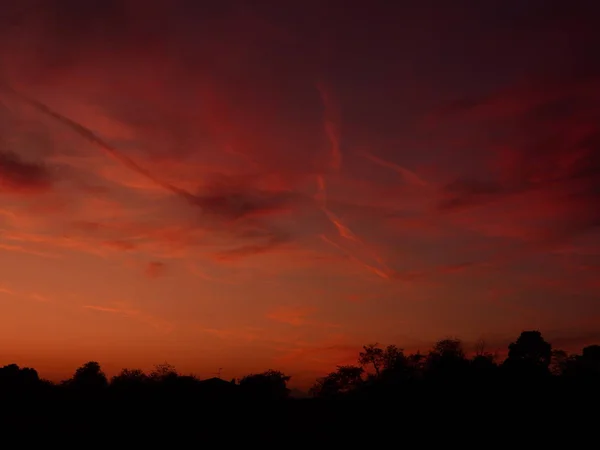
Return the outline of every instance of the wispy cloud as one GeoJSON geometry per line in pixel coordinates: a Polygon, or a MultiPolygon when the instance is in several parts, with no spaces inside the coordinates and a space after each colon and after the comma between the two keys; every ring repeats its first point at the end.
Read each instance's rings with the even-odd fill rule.
{"type": "Polygon", "coordinates": [[[428,186],[428,183],[421,179],[417,174],[410,170],[398,164],[387,161],[380,158],[365,150],[362,150],[356,153],[377,164],[387,168],[391,169],[399,174],[402,178],[405,183],[416,186],[423,187],[428,186]]]}
{"type": "Polygon", "coordinates": [[[36,292],[26,291],[21,290],[13,288],[6,284],[0,284],[0,292],[19,299],[24,300],[47,303],[48,302],[54,302],[48,295],[44,295],[36,292]]]}
{"type": "Polygon", "coordinates": [[[330,144],[330,165],[333,170],[339,170],[342,164],[341,139],[341,115],[339,106],[334,100],[330,91],[322,81],[317,84],[318,93],[319,92],[324,109],[324,127],[327,138],[330,144]]]}
{"type": "Polygon", "coordinates": [[[97,305],[82,305],[81,308],[98,312],[103,313],[120,315],[146,324],[164,333],[170,333],[175,327],[168,321],[146,313],[138,309],[128,307],[121,303],[119,303],[111,306],[97,305]]]}

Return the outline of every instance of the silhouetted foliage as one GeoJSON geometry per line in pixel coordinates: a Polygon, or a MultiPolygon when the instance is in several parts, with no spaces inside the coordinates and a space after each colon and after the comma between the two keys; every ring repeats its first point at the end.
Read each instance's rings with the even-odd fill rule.
{"type": "Polygon", "coordinates": [[[21,368],[15,364],[11,364],[0,368],[0,390],[4,391],[21,392],[27,389],[33,389],[39,385],[40,381],[37,371],[35,369],[27,368],[21,368]]]}
{"type": "Polygon", "coordinates": [[[564,360],[561,374],[566,378],[585,383],[593,382],[600,385],[600,345],[592,345],[584,348],[581,355],[571,355],[564,360]]]}
{"type": "Polygon", "coordinates": [[[311,389],[311,393],[317,397],[332,397],[349,393],[360,387],[363,381],[362,376],[364,372],[363,367],[352,366],[346,365],[348,366],[338,366],[336,371],[329,374],[325,377],[319,379],[311,389]]]}
{"type": "Polygon", "coordinates": [[[165,362],[161,364],[156,365],[152,372],[150,373],[149,378],[152,382],[157,383],[162,383],[171,382],[176,379],[177,379],[179,375],[174,366],[171,365],[165,362]]]}
{"type": "Polygon", "coordinates": [[[123,369],[119,374],[112,377],[110,384],[113,389],[131,393],[137,393],[147,387],[150,378],[141,370],[137,369],[123,369]]]}
{"type": "Polygon", "coordinates": [[[494,355],[488,353],[474,356],[470,363],[471,368],[476,379],[477,378],[485,378],[493,375],[498,368],[497,364],[496,364],[494,355]]]}
{"type": "Polygon", "coordinates": [[[363,347],[363,351],[359,355],[359,364],[364,367],[371,365],[373,368],[377,377],[380,375],[380,369],[384,363],[384,351],[378,347],[378,344],[371,344],[363,347]]]}
{"type": "Polygon", "coordinates": [[[57,385],[40,379],[35,370],[10,364],[0,368],[0,395],[7,418],[13,427],[56,427],[68,434],[74,429],[85,432],[111,429],[117,435],[126,431],[143,433],[170,430],[176,435],[186,429],[193,430],[198,422],[192,414],[202,414],[203,429],[209,431],[225,420],[234,421],[245,430],[244,439],[256,438],[261,442],[274,441],[277,434],[295,435],[295,423],[303,422],[302,435],[318,437],[352,435],[355,428],[364,436],[374,436],[382,420],[387,417],[398,423],[414,424],[425,417],[430,424],[436,418],[445,426],[463,414],[463,406],[474,422],[480,423],[486,416],[510,409],[511,419],[526,424],[529,416],[537,419],[564,409],[572,416],[579,402],[586,401],[590,406],[600,399],[600,345],[586,346],[580,354],[570,355],[565,351],[553,349],[538,331],[525,331],[509,346],[507,358],[499,365],[497,356],[487,351],[483,341],[478,342],[472,354],[468,355],[459,339],[444,339],[436,342],[428,352],[408,354],[395,345],[382,346],[375,344],[365,345],[356,358],[359,365],[339,365],[334,372],[316,380],[309,392],[313,399],[290,399],[288,386],[291,376],[275,370],[244,376],[239,381],[214,378],[203,380],[191,375],[182,375],[169,363],[158,364],[149,374],[137,369],[124,369],[108,381],[99,364],[91,361],[78,368],[69,380],[57,385]],[[64,405],[67,412],[54,418],[56,405],[64,405]]]}
{"type": "Polygon", "coordinates": [[[550,343],[546,342],[539,331],[523,331],[517,340],[509,345],[509,349],[508,356],[503,365],[506,370],[514,376],[529,380],[550,374],[550,366],[552,359],[552,347],[550,343]]]}
{"type": "Polygon", "coordinates": [[[94,361],[91,361],[86,363],[77,369],[73,377],[64,384],[68,387],[82,391],[93,392],[97,392],[108,387],[108,381],[106,376],[101,369],[100,364],[94,361]]]}
{"type": "Polygon", "coordinates": [[[551,363],[549,367],[550,370],[553,375],[561,375],[565,371],[569,356],[567,352],[563,350],[557,349],[552,349],[551,363]]]}
{"type": "Polygon", "coordinates": [[[430,352],[427,359],[427,368],[426,373],[429,378],[435,377],[441,381],[457,381],[466,379],[466,373],[469,363],[465,356],[461,340],[455,339],[446,339],[436,342],[433,348],[430,352]]]}
{"type": "Polygon", "coordinates": [[[287,388],[287,384],[291,377],[286,375],[282,372],[269,369],[271,370],[258,374],[251,374],[246,376],[241,379],[239,384],[243,391],[244,392],[252,396],[260,397],[270,399],[283,399],[287,397],[289,393],[289,389],[287,388]]]}
{"type": "Polygon", "coordinates": [[[496,355],[491,353],[486,350],[486,342],[482,339],[477,341],[475,348],[475,354],[470,362],[471,376],[475,381],[488,382],[495,376],[496,377],[498,368],[496,355]]]}

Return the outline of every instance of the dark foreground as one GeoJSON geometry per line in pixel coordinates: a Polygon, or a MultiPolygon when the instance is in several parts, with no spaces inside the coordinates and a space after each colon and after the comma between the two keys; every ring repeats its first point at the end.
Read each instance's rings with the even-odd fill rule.
{"type": "Polygon", "coordinates": [[[17,438],[21,444],[32,443],[86,446],[113,445],[200,447],[204,444],[227,446],[265,445],[283,447],[334,445],[366,445],[391,448],[438,445],[457,445],[471,447],[495,447],[499,445],[524,446],[539,448],[550,445],[579,445],[584,442],[598,442],[598,427],[600,423],[600,390],[587,386],[481,386],[477,388],[461,385],[425,392],[418,389],[380,395],[348,396],[334,399],[278,400],[262,400],[247,398],[233,398],[217,401],[194,396],[160,395],[142,399],[113,396],[93,397],[56,396],[4,400],[2,407],[2,434],[5,440],[17,438]]]}
{"type": "Polygon", "coordinates": [[[214,447],[276,447],[389,448],[445,446],[493,448],[598,447],[600,440],[600,345],[588,345],[578,354],[570,355],[546,342],[539,331],[524,331],[509,347],[507,357],[501,362],[481,346],[472,358],[466,355],[459,340],[447,339],[437,342],[427,354],[406,354],[396,346],[367,345],[358,356],[358,365],[337,366],[337,370],[317,380],[310,392],[314,398],[301,400],[288,398],[290,377],[279,371],[271,370],[228,381],[215,378],[204,380],[180,374],[169,364],[158,365],[150,374],[134,369],[124,369],[109,380],[97,362],[90,361],[77,369],[71,378],[57,384],[42,380],[35,370],[11,364],[0,369],[0,448],[33,445],[71,447],[155,447],[184,448],[210,445],[214,447]]]}

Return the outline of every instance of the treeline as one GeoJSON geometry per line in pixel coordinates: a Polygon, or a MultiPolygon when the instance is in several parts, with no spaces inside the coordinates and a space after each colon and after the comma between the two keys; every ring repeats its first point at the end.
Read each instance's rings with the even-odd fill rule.
{"type": "Polygon", "coordinates": [[[515,389],[520,386],[531,389],[552,383],[554,387],[570,385],[584,386],[588,388],[600,387],[600,345],[590,345],[583,348],[581,354],[571,354],[559,349],[553,349],[551,344],[545,340],[539,331],[523,331],[517,340],[509,345],[507,357],[501,362],[497,355],[486,350],[484,341],[479,342],[472,357],[468,357],[461,341],[457,339],[446,339],[438,341],[428,353],[405,354],[403,350],[394,344],[383,348],[377,344],[365,345],[359,355],[357,365],[338,366],[337,370],[318,380],[311,389],[313,397],[332,398],[361,393],[366,394],[382,393],[388,395],[396,391],[419,387],[433,390],[437,386],[446,388],[450,384],[480,390],[482,384],[495,389],[507,388],[515,389]]]}
{"type": "Polygon", "coordinates": [[[502,361],[480,343],[470,356],[459,339],[441,339],[428,352],[407,354],[397,346],[366,345],[358,355],[356,365],[338,366],[335,371],[317,380],[310,390],[311,399],[290,399],[289,376],[275,369],[227,381],[217,378],[204,379],[179,373],[169,364],[158,365],[150,373],[126,368],[109,380],[97,362],[88,362],[77,369],[71,378],[57,384],[42,380],[34,369],[8,365],[0,368],[0,425],[14,432],[64,436],[77,432],[120,439],[124,436],[153,436],[157,433],[172,436],[217,436],[219,441],[278,442],[291,436],[298,440],[303,437],[310,443],[330,439],[334,442],[352,442],[361,436],[371,441],[389,437],[406,441],[396,429],[401,422],[404,432],[414,433],[425,424],[427,440],[441,436],[448,440],[457,439],[466,422],[470,428],[509,427],[506,432],[514,441],[516,434],[529,433],[541,444],[542,439],[554,439],[552,424],[558,424],[566,434],[568,420],[585,429],[581,420],[597,421],[600,417],[597,405],[600,398],[600,345],[591,345],[572,355],[551,346],[538,331],[524,331],[508,348],[507,356],[502,361]],[[441,431],[442,427],[453,429],[446,437],[441,431]]]}
{"type": "MultiPolygon", "coordinates": [[[[479,342],[472,356],[468,357],[460,339],[441,339],[426,353],[407,354],[395,344],[384,347],[377,344],[366,345],[359,354],[356,365],[337,366],[337,370],[317,380],[309,391],[310,396],[321,399],[382,392],[388,394],[398,389],[415,388],[420,385],[432,388],[437,385],[445,386],[449,383],[473,385],[494,383],[497,388],[503,384],[513,387],[517,384],[530,385],[560,380],[575,382],[579,385],[600,385],[600,345],[591,345],[584,348],[580,354],[568,354],[564,351],[552,348],[539,331],[523,331],[517,340],[509,345],[507,357],[502,361],[493,353],[486,350],[484,341],[479,342]]],[[[287,386],[291,377],[275,369],[226,381],[216,377],[204,381],[193,375],[181,375],[173,366],[166,363],[158,365],[149,373],[136,369],[124,369],[109,380],[97,362],[91,361],[78,368],[71,378],[56,384],[40,378],[36,370],[12,364],[0,368],[0,393],[3,397],[60,394],[75,396],[90,396],[113,395],[139,397],[143,395],[167,393],[171,395],[178,393],[232,398],[237,396],[251,399],[280,400],[288,398],[290,391],[287,386]]]]}
{"type": "Polygon", "coordinates": [[[238,379],[227,381],[217,378],[203,380],[193,375],[182,375],[171,365],[167,363],[157,365],[149,374],[137,369],[124,369],[118,374],[109,379],[105,374],[98,362],[90,361],[77,368],[72,377],[59,383],[55,383],[40,378],[36,370],[31,368],[21,368],[14,363],[0,368],[0,395],[4,399],[12,397],[20,399],[29,399],[38,395],[69,398],[98,399],[105,397],[119,397],[140,400],[145,396],[166,396],[171,397],[179,395],[185,398],[203,396],[221,400],[243,397],[249,399],[258,399],[271,400],[287,398],[289,391],[287,384],[290,378],[280,371],[270,370],[257,374],[251,374],[238,379]]]}

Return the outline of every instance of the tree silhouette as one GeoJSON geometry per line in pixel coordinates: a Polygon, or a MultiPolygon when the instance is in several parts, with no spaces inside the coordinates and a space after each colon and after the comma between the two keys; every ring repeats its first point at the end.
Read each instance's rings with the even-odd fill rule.
{"type": "Polygon", "coordinates": [[[383,351],[383,363],[381,373],[378,381],[386,384],[387,385],[401,385],[402,383],[414,378],[415,372],[407,356],[405,355],[403,350],[395,345],[388,345],[383,351]]]}
{"type": "Polygon", "coordinates": [[[110,384],[111,388],[123,391],[140,391],[148,382],[149,378],[142,370],[136,369],[123,369],[119,374],[112,377],[110,384]]]}
{"type": "Polygon", "coordinates": [[[565,372],[567,364],[568,364],[569,356],[567,352],[563,350],[557,349],[553,349],[551,355],[551,362],[549,368],[552,374],[557,376],[562,374],[565,372]]]}
{"type": "Polygon", "coordinates": [[[509,349],[508,356],[503,365],[508,370],[514,372],[518,372],[525,377],[534,377],[538,375],[549,374],[549,369],[552,359],[552,345],[543,339],[541,332],[537,331],[523,331],[517,340],[509,345],[509,349]]]}
{"type": "Polygon", "coordinates": [[[336,371],[329,374],[317,380],[310,390],[310,394],[316,397],[329,398],[342,394],[346,394],[359,388],[363,381],[362,376],[365,370],[361,367],[349,365],[338,366],[336,371]]]}
{"type": "Polygon", "coordinates": [[[484,355],[487,353],[486,350],[486,343],[484,339],[480,337],[475,344],[475,352],[476,356],[484,355]]]}
{"type": "Polygon", "coordinates": [[[473,376],[477,378],[488,378],[493,375],[498,367],[495,361],[495,355],[488,353],[485,353],[474,356],[470,364],[473,372],[473,376]]]}
{"type": "Polygon", "coordinates": [[[594,379],[598,381],[600,377],[600,345],[592,345],[584,348],[580,359],[580,363],[582,367],[584,375],[587,379],[594,379]]]}
{"type": "Polygon", "coordinates": [[[434,355],[443,358],[461,360],[465,358],[462,342],[458,339],[444,339],[435,343],[430,355],[434,355]]]}
{"type": "Polygon", "coordinates": [[[395,345],[390,345],[386,347],[383,356],[383,370],[386,371],[394,372],[401,368],[403,369],[407,363],[407,359],[404,353],[403,349],[399,348],[395,345]]]}
{"type": "Polygon", "coordinates": [[[591,363],[596,363],[600,364],[600,345],[591,345],[584,348],[583,349],[582,354],[582,358],[591,363]]]}
{"type": "Polygon", "coordinates": [[[286,398],[289,394],[289,389],[287,388],[287,384],[291,377],[286,375],[282,372],[270,369],[262,373],[247,375],[241,379],[239,384],[243,391],[252,396],[263,396],[264,398],[277,399],[281,399],[286,398]]]}
{"type": "Polygon", "coordinates": [[[483,339],[479,339],[475,345],[475,355],[471,361],[471,367],[475,376],[486,378],[493,374],[498,367],[496,361],[498,356],[486,350],[486,341],[483,339]]]}
{"type": "Polygon", "coordinates": [[[94,361],[91,361],[86,363],[77,369],[73,377],[68,384],[71,387],[82,390],[89,391],[97,391],[106,388],[108,385],[108,381],[106,376],[102,370],[100,364],[94,361]]]}
{"type": "Polygon", "coordinates": [[[427,358],[427,375],[430,377],[440,378],[454,381],[459,378],[464,378],[469,364],[466,358],[461,341],[457,339],[444,339],[435,343],[427,358]]]}
{"type": "Polygon", "coordinates": [[[336,396],[341,393],[341,389],[336,372],[332,372],[326,376],[317,379],[313,385],[309,390],[309,395],[320,398],[331,398],[336,396]]]}
{"type": "Polygon", "coordinates": [[[384,351],[375,343],[363,347],[363,351],[359,355],[358,362],[363,368],[370,365],[373,367],[376,376],[379,377],[380,373],[380,369],[384,363],[384,351]]]}
{"type": "Polygon", "coordinates": [[[424,367],[427,357],[418,350],[417,353],[409,355],[407,358],[407,362],[413,374],[420,374],[424,369],[424,367]]]}
{"type": "Polygon", "coordinates": [[[575,379],[587,383],[600,381],[600,345],[593,345],[583,348],[581,355],[572,355],[565,360],[562,375],[570,379],[575,379]]]}
{"type": "Polygon", "coordinates": [[[4,382],[5,379],[6,380],[16,380],[20,375],[21,370],[17,364],[10,364],[0,368],[0,376],[4,382]]]}
{"type": "Polygon", "coordinates": [[[516,342],[510,344],[509,349],[508,360],[519,360],[526,361],[539,366],[548,367],[551,361],[552,353],[552,348],[550,343],[546,342],[539,331],[523,331],[516,342]]]}
{"type": "Polygon", "coordinates": [[[149,378],[151,382],[158,383],[166,383],[175,380],[179,375],[177,371],[174,366],[166,362],[161,364],[155,365],[153,371],[149,374],[149,378]]]}
{"type": "Polygon", "coordinates": [[[35,369],[27,368],[21,368],[16,364],[10,364],[0,368],[0,390],[8,390],[14,392],[12,393],[20,392],[27,389],[32,389],[40,385],[41,385],[37,371],[35,369]]]}
{"type": "Polygon", "coordinates": [[[384,350],[377,344],[370,344],[363,347],[363,351],[359,353],[358,361],[360,366],[364,368],[372,367],[374,371],[374,377],[370,377],[372,381],[385,379],[386,380],[397,379],[400,377],[407,377],[409,372],[409,362],[402,349],[394,345],[388,345],[384,350]]]}

